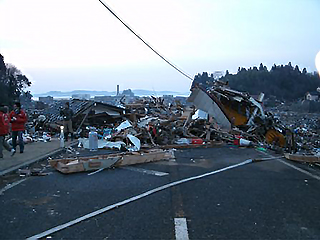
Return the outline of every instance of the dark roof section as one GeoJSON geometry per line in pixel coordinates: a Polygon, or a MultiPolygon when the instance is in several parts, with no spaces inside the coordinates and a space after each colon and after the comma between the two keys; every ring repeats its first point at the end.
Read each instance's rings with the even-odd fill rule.
{"type": "MultiPolygon", "coordinates": [[[[100,113],[104,112],[108,115],[113,116],[120,116],[124,114],[124,109],[116,106],[104,103],[92,101],[93,100],[84,100],[74,99],[69,101],[70,103],[70,107],[73,111],[74,113],[74,117],[76,117],[82,114],[86,113],[87,110],[92,109],[99,109],[98,112],[100,113]]],[[[63,119],[60,115],[60,110],[64,107],[65,101],[59,101],[49,107],[44,113],[45,114],[47,118],[46,122],[55,122],[60,121],[63,119]]]]}
{"type": "Polygon", "coordinates": [[[118,113],[118,115],[122,115],[123,114],[125,109],[112,105],[106,103],[98,102],[90,100],[85,100],[73,99],[72,102],[77,104],[78,103],[84,102],[87,104],[82,105],[82,106],[78,111],[74,112],[74,117],[83,114],[88,110],[90,109],[94,110],[99,108],[102,113],[104,109],[107,113],[107,111],[110,111],[118,113]]]}

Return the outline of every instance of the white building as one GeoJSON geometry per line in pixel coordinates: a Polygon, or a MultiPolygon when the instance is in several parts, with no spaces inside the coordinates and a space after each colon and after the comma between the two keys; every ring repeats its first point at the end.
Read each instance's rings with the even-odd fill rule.
{"type": "Polygon", "coordinates": [[[307,92],[305,95],[305,99],[311,101],[318,101],[319,99],[319,92],[307,92]]]}
{"type": "Polygon", "coordinates": [[[90,94],[73,94],[72,97],[72,99],[86,100],[90,100],[90,94]]]}

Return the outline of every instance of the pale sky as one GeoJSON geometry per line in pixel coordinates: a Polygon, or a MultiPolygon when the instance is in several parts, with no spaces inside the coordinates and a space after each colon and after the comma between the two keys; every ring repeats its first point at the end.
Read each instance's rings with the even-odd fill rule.
{"type": "MultiPolygon", "coordinates": [[[[13,64],[30,78],[33,84],[30,90],[34,93],[41,93],[50,91],[93,90],[115,91],[118,83],[121,90],[128,89],[167,90],[186,92],[190,89],[191,81],[172,68],[148,48],[127,29],[97,0],[0,0],[0,52],[4,57],[5,62],[13,64]]],[[[166,58],[192,77],[203,72],[225,71],[236,72],[239,66],[248,68],[262,63],[269,68],[274,64],[287,64],[290,60],[293,65],[299,64],[300,69],[306,67],[308,71],[316,71],[315,58],[320,49],[320,0],[314,0],[107,0],[103,1],[108,5],[146,41],[166,58]]]]}

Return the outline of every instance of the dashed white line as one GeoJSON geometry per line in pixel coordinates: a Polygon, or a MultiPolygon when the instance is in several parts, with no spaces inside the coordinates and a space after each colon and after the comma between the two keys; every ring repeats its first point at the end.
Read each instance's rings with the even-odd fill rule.
{"type": "Polygon", "coordinates": [[[139,172],[152,175],[159,176],[165,176],[170,174],[168,173],[162,172],[151,170],[144,169],[140,168],[132,167],[126,166],[128,167],[121,167],[124,169],[132,171],[139,172]]]}
{"type": "Polygon", "coordinates": [[[186,218],[176,218],[174,219],[175,225],[175,234],[176,240],[189,240],[189,238],[187,224],[186,218]]]}
{"type": "Polygon", "coordinates": [[[122,201],[95,211],[73,220],[68,222],[64,224],[59,225],[50,229],[39,234],[37,234],[28,238],[29,240],[42,238],[54,233],[62,230],[66,228],[74,225],[80,222],[98,215],[111,210],[127,204],[163,190],[167,189],[180,184],[199,179],[216,174],[222,172],[236,168],[253,162],[251,158],[240,163],[233,165],[217,170],[200,175],[184,179],[161,186],[148,191],[141,194],[122,201]]]}
{"type": "MultiPolygon", "coordinates": [[[[278,159],[276,160],[296,170],[309,176],[318,180],[320,180],[320,177],[316,175],[312,174],[309,172],[296,166],[295,166],[292,164],[280,159],[278,159]]],[[[270,157],[275,157],[270,154],[264,152],[260,152],[270,157]]]]}
{"type": "Polygon", "coordinates": [[[277,160],[284,164],[296,170],[305,174],[318,180],[320,180],[320,177],[310,173],[311,172],[309,172],[305,170],[295,166],[289,163],[282,160],[277,160]]]}

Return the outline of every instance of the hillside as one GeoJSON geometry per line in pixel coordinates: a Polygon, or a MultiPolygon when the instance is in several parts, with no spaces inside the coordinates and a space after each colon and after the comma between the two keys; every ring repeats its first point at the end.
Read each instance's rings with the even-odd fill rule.
{"type": "MultiPolygon", "coordinates": [[[[253,95],[256,95],[263,91],[266,96],[274,96],[278,99],[283,100],[294,100],[303,97],[306,92],[315,92],[318,87],[320,87],[320,81],[319,76],[316,72],[312,73],[308,73],[305,67],[301,72],[298,66],[292,67],[290,62],[286,65],[273,65],[269,71],[261,62],[259,68],[255,66],[248,69],[239,67],[237,74],[230,74],[227,70],[225,75],[220,80],[228,83],[231,88],[240,91],[248,92],[253,95]]],[[[212,81],[215,81],[213,75],[209,75],[205,72],[202,74],[198,74],[195,78],[195,82],[204,84],[208,84],[212,81]]]]}

